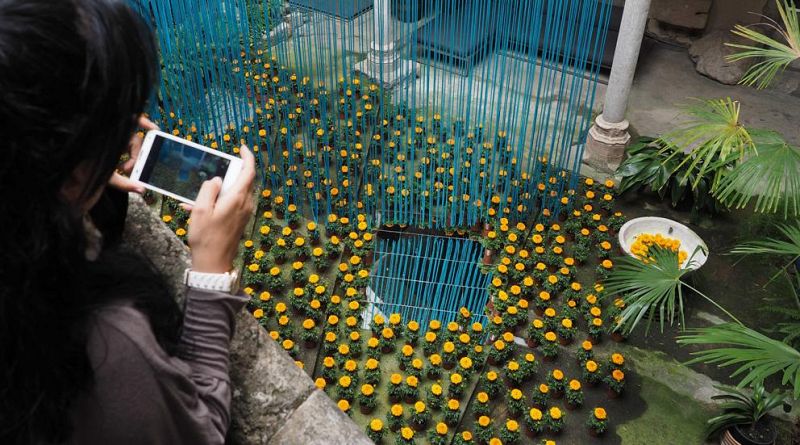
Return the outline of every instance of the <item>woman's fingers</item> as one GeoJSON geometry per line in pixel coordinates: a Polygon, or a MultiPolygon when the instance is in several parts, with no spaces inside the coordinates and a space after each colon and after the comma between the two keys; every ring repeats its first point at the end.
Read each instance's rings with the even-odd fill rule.
{"type": "Polygon", "coordinates": [[[139,118],[138,123],[139,127],[143,129],[148,131],[151,130],[157,130],[160,128],[145,116],[141,115],[139,118]]]}
{"type": "Polygon", "coordinates": [[[131,192],[141,194],[145,192],[144,186],[139,183],[134,181],[127,177],[122,175],[115,171],[109,181],[109,186],[113,187],[121,191],[126,192],[131,192]]]}
{"type": "Polygon", "coordinates": [[[193,213],[199,210],[203,212],[211,213],[216,205],[217,198],[220,192],[222,184],[222,180],[218,177],[215,177],[210,180],[204,182],[195,200],[193,211],[193,213]]]}
{"type": "Polygon", "coordinates": [[[233,188],[235,191],[248,191],[252,189],[255,177],[255,158],[253,154],[246,145],[242,145],[240,149],[240,154],[242,161],[242,169],[233,188]]]}
{"type": "MultiPolygon", "coordinates": [[[[121,167],[122,171],[128,174],[131,172],[139,156],[144,138],[137,132],[131,139],[129,146],[129,158],[121,167]]],[[[146,131],[155,130],[159,130],[158,126],[143,115],[139,117],[138,123],[138,127],[146,131]]]]}

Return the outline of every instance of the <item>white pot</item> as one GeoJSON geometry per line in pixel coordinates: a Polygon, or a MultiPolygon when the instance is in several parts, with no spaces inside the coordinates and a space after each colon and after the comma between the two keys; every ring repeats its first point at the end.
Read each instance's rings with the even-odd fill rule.
{"type": "Polygon", "coordinates": [[[693,231],[684,225],[670,219],[658,217],[642,217],[633,219],[624,224],[620,230],[618,236],[620,245],[623,251],[629,255],[634,256],[629,249],[639,235],[644,233],[659,234],[666,237],[680,240],[680,249],[686,251],[688,258],[680,266],[694,270],[698,269],[707,261],[709,250],[705,242],[693,231]]]}

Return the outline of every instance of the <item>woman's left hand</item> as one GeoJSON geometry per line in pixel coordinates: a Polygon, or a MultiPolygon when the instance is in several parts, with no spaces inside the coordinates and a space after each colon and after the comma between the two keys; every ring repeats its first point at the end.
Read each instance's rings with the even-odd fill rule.
{"type": "MultiPolygon", "coordinates": [[[[133,181],[128,177],[123,175],[119,171],[115,171],[109,181],[109,186],[113,187],[124,192],[132,192],[140,194],[144,193],[145,189],[140,183],[133,181]]],[[[133,136],[129,144],[129,159],[119,169],[128,176],[131,172],[137,160],[143,142],[143,138],[138,131],[133,136]]],[[[138,127],[146,131],[153,130],[157,130],[158,126],[151,121],[146,116],[141,116],[138,121],[138,127]]]]}

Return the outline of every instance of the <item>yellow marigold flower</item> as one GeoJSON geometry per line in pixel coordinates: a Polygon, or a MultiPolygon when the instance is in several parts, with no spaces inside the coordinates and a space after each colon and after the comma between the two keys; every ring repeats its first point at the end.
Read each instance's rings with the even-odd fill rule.
{"type": "Polygon", "coordinates": [[[337,405],[342,412],[347,412],[350,408],[350,404],[346,399],[342,399],[337,402],[337,405]]]}
{"type": "Polygon", "coordinates": [[[545,333],[545,339],[548,341],[552,342],[556,341],[556,337],[557,338],[555,333],[551,331],[549,331],[545,333]]]}
{"type": "Polygon", "coordinates": [[[549,308],[545,309],[544,314],[545,316],[550,318],[555,317],[556,314],[555,309],[548,307],[549,308]]]}
{"type": "Polygon", "coordinates": [[[592,350],[593,346],[593,345],[590,341],[586,340],[582,342],[582,347],[585,351],[589,351],[592,350]]]}
{"type": "Polygon", "coordinates": [[[581,385],[579,381],[574,379],[569,381],[569,388],[574,391],[577,391],[581,389],[581,385]]]}
{"type": "Polygon", "coordinates": [[[407,427],[403,427],[401,430],[401,434],[404,439],[407,440],[411,440],[414,436],[414,432],[411,428],[407,427]]]}
{"type": "Polygon", "coordinates": [[[625,376],[624,377],[624,373],[620,370],[616,369],[613,371],[612,372],[612,378],[618,382],[623,380],[625,376]]]}
{"type": "Polygon", "coordinates": [[[552,371],[552,375],[555,380],[562,380],[564,377],[564,375],[562,371],[558,369],[556,369],[552,371]]]}
{"type": "Polygon", "coordinates": [[[573,326],[572,320],[566,318],[561,321],[561,325],[565,328],[567,329],[571,329],[573,326]]]}
{"type": "Polygon", "coordinates": [[[374,394],[374,387],[370,384],[363,384],[361,388],[361,393],[366,396],[370,396],[374,394]]]}
{"type": "Polygon", "coordinates": [[[377,432],[381,431],[383,428],[383,424],[382,420],[377,418],[374,418],[370,421],[369,426],[372,431],[377,432]]]}
{"type": "Polygon", "coordinates": [[[550,417],[555,420],[561,419],[562,415],[562,414],[561,410],[557,407],[551,407],[549,411],[550,417]]]}
{"type": "Polygon", "coordinates": [[[451,384],[455,385],[459,385],[463,382],[463,377],[458,373],[454,373],[450,375],[450,380],[451,384]]]}
{"type": "Polygon", "coordinates": [[[590,361],[587,361],[585,366],[587,371],[591,373],[592,373],[596,372],[598,368],[598,364],[594,361],[592,360],[588,360],[590,361]]]}
{"type": "Polygon", "coordinates": [[[489,417],[485,416],[480,416],[478,420],[479,425],[482,427],[487,427],[490,423],[491,421],[489,417]]]}
{"type": "Polygon", "coordinates": [[[414,405],[414,408],[417,413],[422,413],[425,411],[426,407],[425,403],[421,401],[417,401],[414,405]]]}
{"type": "Polygon", "coordinates": [[[531,408],[529,412],[529,415],[531,419],[535,421],[539,421],[541,420],[543,415],[541,411],[539,409],[535,408],[531,408]]]}
{"type": "Polygon", "coordinates": [[[403,415],[403,406],[399,404],[395,404],[391,406],[390,410],[391,414],[395,417],[399,417],[403,415]]]}
{"type": "Polygon", "coordinates": [[[593,413],[594,417],[599,420],[604,420],[607,418],[607,414],[604,408],[598,407],[593,409],[593,413]]]}

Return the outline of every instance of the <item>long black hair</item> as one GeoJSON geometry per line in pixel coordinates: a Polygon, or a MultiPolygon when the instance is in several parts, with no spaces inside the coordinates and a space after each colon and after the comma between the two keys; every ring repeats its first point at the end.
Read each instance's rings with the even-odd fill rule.
{"type": "Polygon", "coordinates": [[[167,350],[177,343],[181,315],[165,284],[148,263],[133,254],[105,251],[97,261],[87,261],[85,253],[87,242],[80,208],[61,197],[61,188],[79,165],[91,173],[81,195],[87,199],[105,186],[125,150],[158,77],[157,49],[151,30],[124,0],[0,0],[0,443],[59,443],[69,438],[69,407],[77,395],[91,387],[92,373],[86,350],[89,314],[114,298],[129,298],[149,316],[157,338],[167,350]]]}

